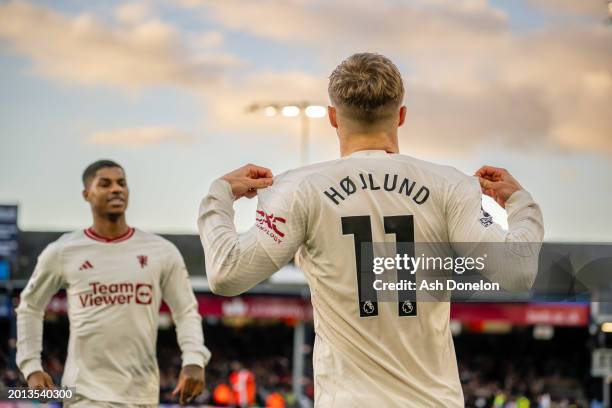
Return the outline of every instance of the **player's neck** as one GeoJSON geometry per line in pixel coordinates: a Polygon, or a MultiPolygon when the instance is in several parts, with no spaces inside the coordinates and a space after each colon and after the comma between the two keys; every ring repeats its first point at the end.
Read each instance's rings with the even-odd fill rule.
{"type": "Polygon", "coordinates": [[[399,153],[399,148],[397,140],[397,135],[390,137],[386,133],[368,134],[360,134],[356,133],[349,136],[340,138],[340,151],[342,158],[358,151],[371,150],[381,150],[390,153],[399,153]]]}
{"type": "Polygon", "coordinates": [[[110,218],[98,215],[94,215],[93,225],[93,229],[96,234],[105,238],[109,239],[113,239],[124,235],[129,231],[129,227],[126,221],[125,215],[121,215],[116,218],[110,218]]]}

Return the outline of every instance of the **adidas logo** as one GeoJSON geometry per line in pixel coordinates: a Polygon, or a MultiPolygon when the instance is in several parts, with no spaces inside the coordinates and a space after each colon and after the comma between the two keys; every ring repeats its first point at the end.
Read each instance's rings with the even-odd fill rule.
{"type": "Polygon", "coordinates": [[[85,261],[81,266],[79,269],[79,270],[92,269],[93,269],[93,265],[88,261],[85,261]]]}

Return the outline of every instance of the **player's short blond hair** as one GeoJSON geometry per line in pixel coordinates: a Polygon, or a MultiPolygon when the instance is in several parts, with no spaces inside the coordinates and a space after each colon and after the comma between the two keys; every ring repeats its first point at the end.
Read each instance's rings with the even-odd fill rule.
{"type": "Polygon", "coordinates": [[[341,110],[344,115],[365,125],[371,125],[394,116],[403,101],[404,87],[400,72],[394,64],[387,58],[381,55],[373,53],[358,53],[349,57],[336,67],[329,78],[328,93],[333,105],[341,110]]]}

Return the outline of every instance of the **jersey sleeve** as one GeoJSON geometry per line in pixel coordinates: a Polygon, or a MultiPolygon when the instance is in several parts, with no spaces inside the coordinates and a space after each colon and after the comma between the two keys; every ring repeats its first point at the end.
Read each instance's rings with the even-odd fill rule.
{"type": "Polygon", "coordinates": [[[296,182],[279,177],[275,180],[273,185],[263,190],[259,190],[255,224],[245,233],[237,233],[234,223],[233,196],[229,183],[220,179],[213,182],[208,195],[204,198],[201,204],[198,223],[200,236],[205,254],[207,279],[213,292],[227,296],[234,296],[244,292],[268,278],[291,260],[305,239],[306,225],[305,199],[296,182]]]}
{"type": "Polygon", "coordinates": [[[530,290],[537,274],[539,253],[544,233],[543,220],[541,210],[528,192],[524,190],[517,191],[506,201],[506,209],[508,216],[508,231],[504,230],[500,225],[493,222],[492,217],[482,209],[482,194],[478,180],[474,177],[466,177],[456,186],[447,203],[447,217],[449,238],[455,251],[459,256],[486,257],[485,268],[482,273],[493,282],[498,282],[504,288],[510,290],[530,290]]]}
{"type": "Polygon", "coordinates": [[[16,310],[17,320],[17,349],[16,358],[17,364],[26,380],[31,373],[42,370],[41,357],[43,334],[43,320],[46,307],[55,293],[65,285],[61,269],[60,256],[60,251],[57,243],[52,243],[40,254],[34,271],[25,289],[21,292],[19,305],[16,310]]]}
{"type": "Polygon", "coordinates": [[[174,245],[170,244],[168,263],[161,282],[162,297],[169,307],[176,327],[177,340],[182,353],[182,366],[193,364],[203,367],[208,363],[211,354],[204,344],[201,317],[198,311],[198,304],[189,280],[187,269],[181,254],[174,245]]]}

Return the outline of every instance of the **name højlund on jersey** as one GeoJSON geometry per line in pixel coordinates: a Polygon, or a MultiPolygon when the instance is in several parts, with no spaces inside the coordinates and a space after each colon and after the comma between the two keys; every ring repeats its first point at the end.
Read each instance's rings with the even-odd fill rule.
{"type": "Polygon", "coordinates": [[[79,295],[79,299],[82,307],[87,307],[107,305],[116,305],[131,304],[150,305],[152,302],[152,284],[137,282],[133,283],[129,282],[124,282],[105,284],[98,282],[90,282],[89,284],[91,291],[87,293],[79,295]]]}
{"type": "Polygon", "coordinates": [[[337,187],[331,186],[323,192],[331,201],[338,205],[349,196],[363,190],[369,190],[373,191],[380,190],[401,194],[411,198],[417,204],[423,204],[429,198],[430,192],[429,188],[423,185],[417,188],[416,181],[412,181],[405,177],[401,177],[396,174],[385,174],[383,183],[377,182],[371,173],[360,173],[356,176],[347,176],[341,179],[337,187]]]}

